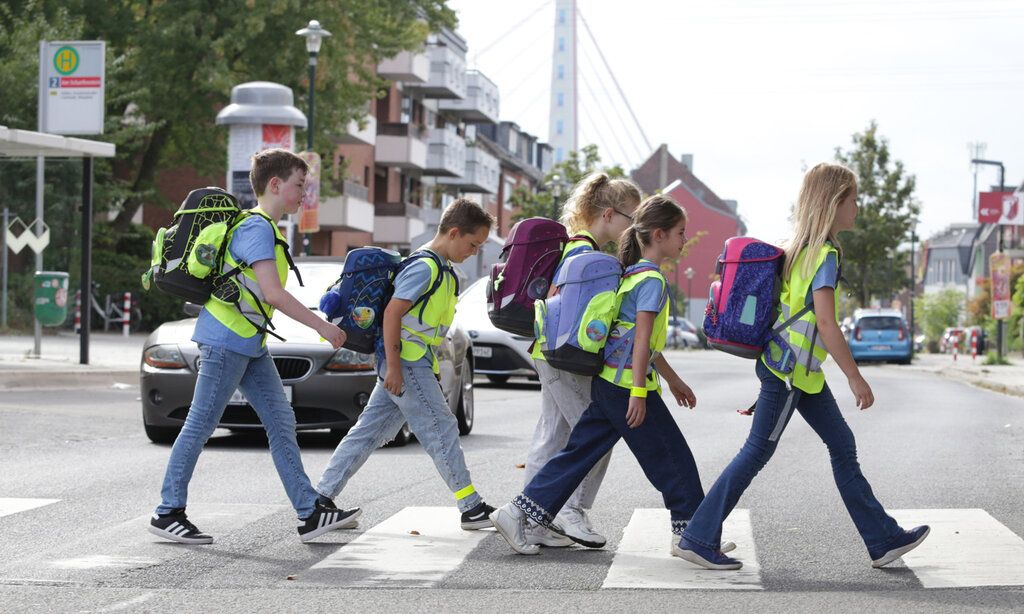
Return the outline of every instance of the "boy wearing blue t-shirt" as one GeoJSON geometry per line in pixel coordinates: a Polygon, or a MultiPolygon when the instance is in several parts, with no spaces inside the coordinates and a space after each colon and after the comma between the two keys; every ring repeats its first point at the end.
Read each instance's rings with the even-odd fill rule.
{"type": "Polygon", "coordinates": [[[394,438],[406,422],[434,463],[438,471],[455,497],[460,511],[462,530],[476,530],[492,526],[488,517],[493,509],[484,502],[473,485],[458,438],[457,420],[450,410],[439,383],[435,349],[443,340],[452,321],[458,296],[458,284],[451,263],[460,263],[477,252],[488,236],[493,220],[489,214],[473,201],[458,199],[445,210],[436,235],[430,243],[413,254],[396,277],[393,295],[384,312],[382,345],[377,352],[378,381],[366,406],[355,424],[337,447],[317,485],[317,490],[323,497],[336,497],[374,450],[394,438]]]}
{"type": "Polygon", "coordinates": [[[266,324],[260,315],[244,312],[259,302],[269,318],[275,309],[316,331],[336,349],[345,342],[345,332],[317,316],[283,288],[288,272],[287,246],[276,225],[285,214],[295,214],[301,205],[308,168],[304,160],[291,152],[273,148],[256,154],[249,177],[260,204],[230,233],[227,248],[233,261],[244,264],[238,278],[249,290],[239,308],[210,298],[197,321],[192,339],[200,346],[200,366],[194,396],[183,427],[173,446],[161,490],[162,501],[150,521],[149,531],[163,538],[184,544],[209,544],[214,540],[189,521],[185,513],[188,486],[200,453],[219,422],[227,404],[236,389],[241,390],[265,427],[275,467],[301,523],[297,528],[301,541],[308,541],[333,529],[354,527],[361,510],[338,510],[330,500],[317,494],[304,471],[296,439],[294,413],[266,345],[266,324]]]}

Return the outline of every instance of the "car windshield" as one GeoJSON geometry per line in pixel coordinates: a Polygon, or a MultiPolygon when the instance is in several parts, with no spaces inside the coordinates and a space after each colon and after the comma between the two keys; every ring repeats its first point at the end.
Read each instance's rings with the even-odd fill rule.
{"type": "Polygon", "coordinates": [[[878,316],[861,318],[857,325],[863,330],[881,330],[898,329],[902,327],[902,319],[897,317],[878,316]]]}
{"type": "Polygon", "coordinates": [[[304,286],[299,285],[297,277],[293,274],[289,275],[285,289],[295,296],[302,304],[312,309],[317,309],[321,297],[329,286],[336,282],[342,271],[342,262],[303,262],[296,265],[302,277],[304,286]]]}

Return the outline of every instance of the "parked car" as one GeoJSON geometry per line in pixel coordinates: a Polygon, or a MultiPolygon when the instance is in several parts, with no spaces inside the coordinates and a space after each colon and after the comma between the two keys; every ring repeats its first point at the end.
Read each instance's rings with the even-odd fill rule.
{"type": "MultiPolygon", "coordinates": [[[[353,425],[367,402],[374,386],[373,357],[344,349],[335,350],[312,330],[277,311],[273,319],[276,330],[286,341],[269,338],[268,347],[294,409],[298,430],[330,429],[331,433],[344,434],[353,425]]],[[[144,345],[141,364],[142,415],[145,432],[152,441],[159,443],[173,442],[185,421],[197,379],[199,355],[198,345],[191,341],[196,319],[188,318],[160,325],[147,339],[144,345]]],[[[473,363],[469,336],[455,324],[438,350],[441,385],[449,406],[458,419],[460,434],[468,434],[474,426],[473,363]]],[[[341,271],[342,260],[335,258],[304,258],[296,261],[306,287],[300,287],[294,275],[290,276],[286,288],[315,313],[324,289],[336,280],[341,271]]],[[[236,391],[217,426],[234,430],[257,430],[263,428],[256,414],[240,392],[236,391]]],[[[405,425],[391,445],[404,445],[412,435],[405,425]]]]}
{"type": "Polygon", "coordinates": [[[906,322],[898,311],[886,310],[857,310],[853,317],[853,325],[849,338],[849,344],[851,353],[856,361],[878,360],[883,361],[888,360],[897,361],[903,364],[909,364],[912,358],[911,340],[906,322]]]}
{"type": "Polygon", "coordinates": [[[486,289],[487,277],[476,281],[461,294],[454,321],[471,339],[475,373],[486,376],[490,381],[500,384],[506,383],[511,377],[526,377],[534,380],[538,378],[530,354],[531,338],[512,334],[494,327],[487,314],[486,297],[486,289]]]}
{"type": "Polygon", "coordinates": [[[959,353],[964,353],[965,329],[958,327],[949,327],[945,328],[939,341],[939,351],[942,353],[952,353],[953,339],[956,338],[958,343],[959,353]]]}
{"type": "Polygon", "coordinates": [[[666,345],[673,348],[703,348],[704,345],[695,325],[686,318],[674,317],[669,317],[666,345]]]}

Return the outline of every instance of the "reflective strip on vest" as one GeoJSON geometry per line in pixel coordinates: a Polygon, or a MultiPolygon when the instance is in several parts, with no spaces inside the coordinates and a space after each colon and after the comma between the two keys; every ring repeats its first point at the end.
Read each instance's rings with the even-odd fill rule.
{"type": "MultiPolygon", "coordinates": [[[[426,355],[428,347],[440,346],[448,331],[454,318],[456,299],[454,292],[454,276],[446,270],[441,284],[426,302],[425,306],[421,304],[414,307],[402,317],[400,334],[401,344],[400,359],[410,362],[418,361],[426,355]],[[422,307],[422,321],[420,318],[422,307]]],[[[420,259],[430,268],[431,275],[427,285],[428,290],[432,287],[440,272],[437,263],[431,258],[420,259]]],[[[431,350],[432,368],[435,373],[439,373],[439,367],[435,353],[431,350]]]]}
{"type": "MultiPolygon", "coordinates": [[[[599,377],[624,388],[631,388],[633,384],[631,364],[633,347],[632,331],[635,327],[635,322],[619,319],[614,323],[605,348],[605,364],[599,377]],[[615,348],[616,340],[629,336],[628,340],[622,343],[622,348],[615,348]],[[616,360],[617,355],[622,361],[616,360]]],[[[631,291],[643,281],[650,278],[657,278],[663,285],[663,305],[654,322],[650,343],[650,351],[645,382],[648,390],[661,392],[660,379],[656,374],[653,363],[665,346],[667,335],[667,325],[669,314],[669,306],[666,292],[667,282],[662,274],[656,270],[647,270],[624,278],[618,293],[624,295],[631,291]]]]}

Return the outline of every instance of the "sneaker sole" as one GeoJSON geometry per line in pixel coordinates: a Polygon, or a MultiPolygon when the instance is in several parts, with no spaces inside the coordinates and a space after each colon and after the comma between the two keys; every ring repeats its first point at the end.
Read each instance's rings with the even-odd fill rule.
{"type": "Polygon", "coordinates": [[[533,545],[537,545],[550,548],[562,548],[571,547],[575,542],[570,539],[572,538],[559,539],[551,537],[546,537],[536,538],[527,536],[527,543],[533,545]]]}
{"type": "MultiPolygon", "coordinates": [[[[729,541],[721,544],[720,551],[721,553],[726,554],[735,550],[737,546],[734,542],[729,541]]],[[[670,545],[670,554],[674,554],[675,550],[679,549],[677,544],[679,543],[677,539],[673,539],[670,545]]]]}
{"type": "Polygon", "coordinates": [[[469,531],[479,530],[489,528],[495,526],[492,522],[489,517],[485,516],[483,519],[469,522],[462,522],[461,525],[462,530],[469,531]]]}
{"type": "Polygon", "coordinates": [[[920,538],[913,542],[900,548],[895,549],[888,552],[880,558],[872,561],[872,568],[880,568],[890,563],[919,546],[930,533],[930,526],[920,538]]]}
{"type": "MultiPolygon", "coordinates": [[[[535,546],[534,547],[525,549],[517,546],[511,536],[502,529],[501,525],[492,518],[489,518],[492,524],[492,525],[513,550],[519,554],[526,555],[536,555],[540,553],[539,547],[535,546]]],[[[496,517],[500,510],[497,510],[491,515],[496,517]]]]}
{"type": "Polygon", "coordinates": [[[559,535],[566,537],[576,543],[592,549],[596,549],[603,548],[607,542],[606,540],[600,542],[571,535],[563,530],[560,526],[553,523],[546,528],[559,535]]]}
{"type": "Polygon", "coordinates": [[[317,538],[328,532],[335,530],[348,529],[354,528],[358,526],[358,519],[362,512],[361,508],[350,516],[343,519],[316,529],[305,534],[300,534],[300,541],[307,542],[317,538]]]}
{"type": "Polygon", "coordinates": [[[164,539],[182,544],[199,545],[210,544],[214,542],[212,537],[196,538],[189,538],[176,535],[154,526],[151,525],[147,527],[149,532],[164,539]]]}
{"type": "Polygon", "coordinates": [[[672,551],[672,555],[698,566],[710,570],[737,570],[742,568],[742,562],[730,564],[716,564],[708,561],[696,553],[690,550],[686,550],[682,549],[677,546],[673,546],[672,551]]]}

